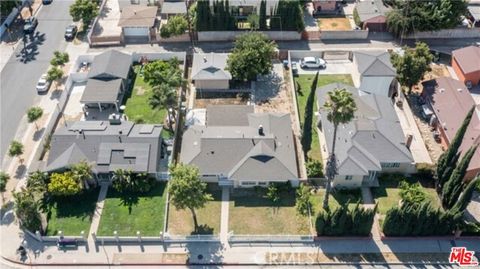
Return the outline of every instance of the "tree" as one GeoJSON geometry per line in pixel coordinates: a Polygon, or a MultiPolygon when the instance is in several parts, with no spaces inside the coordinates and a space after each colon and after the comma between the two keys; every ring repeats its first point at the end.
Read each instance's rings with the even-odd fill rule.
{"type": "Polygon", "coordinates": [[[150,62],[146,64],[143,70],[144,80],[147,83],[152,87],[165,83],[174,87],[182,87],[185,83],[182,72],[179,67],[179,60],[175,58],[168,61],[163,61],[159,60],[150,62]]]}
{"type": "Polygon", "coordinates": [[[296,199],[295,206],[298,213],[304,216],[308,215],[312,205],[310,200],[311,196],[311,191],[310,187],[303,184],[302,183],[296,191],[296,199]]]}
{"type": "Polygon", "coordinates": [[[35,123],[35,126],[38,131],[38,129],[37,120],[41,118],[43,114],[43,109],[40,107],[31,107],[27,112],[27,118],[29,123],[35,123]]]}
{"type": "Polygon", "coordinates": [[[27,189],[28,190],[33,193],[37,193],[42,194],[46,192],[47,190],[48,180],[49,178],[48,173],[40,171],[31,172],[28,176],[26,185],[27,189]]]}
{"type": "Polygon", "coordinates": [[[479,181],[479,177],[477,177],[470,181],[466,187],[463,191],[460,197],[453,207],[452,210],[453,211],[463,212],[467,207],[471,200],[474,190],[475,192],[476,185],[479,181]]]}
{"type": "Polygon", "coordinates": [[[445,208],[451,208],[457,201],[464,186],[463,182],[467,169],[474,154],[478,146],[472,146],[465,154],[459,163],[455,168],[450,178],[446,183],[442,191],[442,203],[445,208]]]}
{"type": "Polygon", "coordinates": [[[72,17],[74,22],[77,22],[81,20],[84,26],[84,27],[88,26],[93,19],[99,14],[98,9],[98,5],[96,1],[86,0],[75,0],[75,3],[70,6],[69,10],[70,14],[72,17]]]}
{"type": "Polygon", "coordinates": [[[62,78],[64,74],[63,70],[57,67],[53,67],[49,69],[47,73],[47,80],[51,82],[55,81],[58,86],[58,81],[62,78]]]}
{"type": "Polygon", "coordinates": [[[267,30],[267,23],[266,6],[266,0],[262,0],[260,4],[259,19],[259,29],[263,31],[267,30]]]}
{"type": "Polygon", "coordinates": [[[336,89],[327,93],[329,99],[324,103],[324,108],[327,112],[327,119],[334,125],[333,136],[333,142],[332,147],[327,164],[326,174],[327,182],[325,195],[323,203],[323,207],[326,211],[328,208],[328,201],[332,182],[337,172],[335,152],[336,137],[339,124],[346,124],[353,120],[356,109],[356,104],[351,93],[344,89],[336,89]]]}
{"type": "Polygon", "coordinates": [[[0,192],[2,197],[2,201],[4,201],[4,193],[6,190],[7,184],[10,178],[9,174],[5,172],[1,171],[0,172],[0,192]]]}
{"type": "Polygon", "coordinates": [[[280,199],[280,195],[279,190],[276,184],[274,183],[270,183],[268,186],[266,196],[268,199],[274,203],[277,203],[280,199]]]}
{"type": "Polygon", "coordinates": [[[304,22],[304,18],[302,8],[298,0],[279,0],[274,14],[271,18],[270,22],[270,26],[271,30],[282,31],[293,31],[302,32],[305,28],[304,22]]]}
{"type": "Polygon", "coordinates": [[[315,225],[318,236],[324,235],[329,236],[342,236],[346,235],[361,236],[366,236],[370,234],[373,224],[376,210],[376,206],[372,209],[362,208],[358,202],[355,207],[350,210],[347,205],[342,205],[332,211],[320,211],[316,218],[315,225]]]}
{"type": "Polygon", "coordinates": [[[419,204],[423,202],[427,199],[427,195],[426,194],[423,190],[419,182],[413,183],[409,183],[406,181],[401,181],[399,185],[400,189],[400,198],[401,196],[403,202],[413,204],[419,204]]]}
{"type": "Polygon", "coordinates": [[[171,203],[178,209],[188,209],[191,211],[196,233],[199,227],[197,217],[195,210],[204,207],[207,202],[213,200],[212,196],[206,192],[207,184],[200,180],[199,170],[195,167],[182,164],[178,164],[170,168],[171,177],[169,182],[168,191],[171,203]]]}
{"type": "Polygon", "coordinates": [[[13,195],[15,207],[14,208],[15,214],[20,224],[19,226],[32,232],[41,231],[41,219],[39,211],[39,205],[33,194],[27,190],[23,189],[19,192],[14,192],[13,195]]]}
{"type": "Polygon", "coordinates": [[[0,8],[0,13],[3,15],[8,16],[12,10],[12,9],[21,5],[21,0],[13,0],[9,1],[1,1],[0,8]]]}
{"type": "Polygon", "coordinates": [[[76,164],[71,167],[71,171],[75,180],[75,181],[80,182],[82,186],[86,189],[89,189],[89,183],[93,178],[92,165],[87,162],[84,160],[76,164]]]}
{"type": "Polygon", "coordinates": [[[9,149],[8,154],[10,157],[14,157],[22,155],[24,151],[24,147],[23,144],[18,141],[14,140],[13,140],[10,145],[9,149]]]}
{"type": "Polygon", "coordinates": [[[174,36],[178,36],[184,34],[189,28],[188,22],[185,16],[179,15],[175,15],[177,16],[170,17],[167,22],[166,24],[163,24],[160,30],[160,36],[163,38],[169,38],[174,36]]]}
{"type": "Polygon", "coordinates": [[[396,68],[397,74],[397,78],[400,84],[404,86],[408,87],[409,91],[421,80],[426,72],[431,70],[430,65],[433,60],[433,56],[430,52],[428,45],[422,42],[417,42],[415,49],[411,49],[405,46],[403,49],[404,51],[403,55],[396,53],[392,53],[391,57],[392,65],[396,68]]]}
{"type": "Polygon", "coordinates": [[[135,173],[129,170],[119,169],[115,170],[113,175],[112,180],[113,187],[117,192],[125,194],[134,193],[145,193],[150,191],[154,183],[154,180],[150,178],[147,174],[143,173],[135,173]]]}
{"type": "Polygon", "coordinates": [[[54,51],[54,56],[50,62],[51,65],[54,66],[62,66],[69,61],[69,54],[65,52],[66,53],[63,53],[59,51],[54,51]]]}
{"type": "Polygon", "coordinates": [[[456,158],[458,158],[458,150],[460,147],[464,137],[466,131],[470,123],[473,114],[476,106],[472,106],[472,107],[467,114],[462,124],[456,133],[448,148],[439,158],[437,165],[436,175],[437,177],[437,190],[440,191],[444,183],[450,178],[445,176],[445,172],[446,172],[449,166],[456,166],[456,158]]]}
{"type": "Polygon", "coordinates": [[[307,177],[310,178],[318,178],[323,177],[323,166],[321,161],[315,160],[308,160],[306,163],[307,177]]]}
{"type": "Polygon", "coordinates": [[[235,80],[246,81],[255,80],[258,75],[266,75],[270,73],[273,67],[272,60],[275,54],[276,45],[272,42],[267,40],[267,38],[264,34],[254,32],[242,35],[235,41],[235,46],[232,53],[229,56],[227,60],[227,68],[230,72],[235,80]]]}
{"type": "Polygon", "coordinates": [[[177,93],[176,89],[167,83],[163,83],[152,88],[153,94],[149,98],[149,104],[152,108],[156,109],[160,108],[161,109],[165,108],[167,110],[168,124],[170,130],[173,131],[173,122],[175,118],[175,113],[177,106],[177,93]]]}
{"type": "Polygon", "coordinates": [[[74,177],[73,173],[69,171],[70,172],[58,173],[53,173],[50,178],[50,182],[48,185],[48,190],[52,195],[57,196],[72,196],[78,194],[82,191],[81,183],[74,177]]]}

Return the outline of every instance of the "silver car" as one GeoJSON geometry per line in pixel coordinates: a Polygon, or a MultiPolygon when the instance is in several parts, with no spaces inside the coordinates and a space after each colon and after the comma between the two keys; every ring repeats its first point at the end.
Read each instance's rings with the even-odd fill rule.
{"type": "Polygon", "coordinates": [[[48,91],[50,87],[51,83],[51,82],[47,80],[47,75],[45,74],[43,74],[37,83],[36,88],[37,92],[40,93],[44,93],[48,91]]]}
{"type": "Polygon", "coordinates": [[[300,62],[301,69],[302,68],[326,68],[326,61],[320,58],[314,57],[304,57],[300,62]]]}

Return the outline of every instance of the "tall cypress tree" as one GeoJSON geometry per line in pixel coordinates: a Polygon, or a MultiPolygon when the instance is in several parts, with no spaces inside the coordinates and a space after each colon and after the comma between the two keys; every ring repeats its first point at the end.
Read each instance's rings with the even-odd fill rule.
{"type": "MultiPolygon", "coordinates": [[[[460,147],[464,137],[465,133],[470,122],[475,109],[474,105],[467,114],[461,126],[458,130],[454,138],[451,142],[449,147],[446,152],[443,153],[440,157],[437,164],[437,177],[442,177],[447,168],[450,163],[451,165],[452,160],[458,152],[459,147],[460,147]]],[[[439,181],[446,181],[443,179],[439,179],[439,181]]],[[[444,186],[437,186],[441,188],[444,186]]]]}
{"type": "Polygon", "coordinates": [[[477,177],[470,181],[466,187],[463,191],[460,197],[452,209],[452,211],[456,211],[460,212],[464,211],[470,202],[477,183],[479,178],[480,177],[477,177]]]}
{"type": "Polygon", "coordinates": [[[266,0],[262,0],[260,4],[259,19],[259,29],[263,31],[267,30],[267,24],[266,7],[266,0]]]}
{"type": "Polygon", "coordinates": [[[478,146],[472,146],[465,154],[458,165],[454,170],[450,179],[446,183],[442,193],[442,203],[445,208],[451,208],[456,202],[463,188],[463,179],[465,175],[470,162],[478,146]]]}

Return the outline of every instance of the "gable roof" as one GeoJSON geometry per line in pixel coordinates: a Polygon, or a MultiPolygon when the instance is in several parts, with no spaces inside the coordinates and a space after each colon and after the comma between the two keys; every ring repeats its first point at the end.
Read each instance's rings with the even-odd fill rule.
{"type": "Polygon", "coordinates": [[[120,18],[118,22],[118,26],[123,27],[153,27],[155,23],[158,8],[159,7],[155,6],[130,5],[122,8],[120,14],[120,18]]]}
{"type": "Polygon", "coordinates": [[[391,63],[390,58],[390,54],[385,51],[355,51],[354,56],[356,59],[357,66],[359,73],[363,76],[389,76],[396,77],[396,71],[391,63]]]}
{"type": "Polygon", "coordinates": [[[62,153],[56,158],[53,159],[48,165],[46,169],[48,171],[55,171],[67,168],[80,162],[88,160],[87,156],[83,153],[79,146],[75,144],[73,144],[69,147],[62,153]]]}
{"type": "Polygon", "coordinates": [[[207,54],[195,53],[193,57],[192,70],[192,80],[228,80],[232,79],[230,72],[225,69],[227,65],[228,54],[224,53],[212,53],[207,54]]]}
{"type": "Polygon", "coordinates": [[[361,80],[359,90],[368,93],[386,96],[391,96],[390,88],[395,79],[394,77],[390,76],[382,77],[384,76],[365,76],[367,77],[362,77],[361,80]]]}
{"type": "Polygon", "coordinates": [[[468,74],[468,73],[480,71],[480,47],[474,46],[470,46],[452,51],[452,55],[462,70],[463,74],[468,74]]]}
{"type": "MultiPolygon", "coordinates": [[[[392,103],[389,97],[372,94],[362,94],[355,88],[349,85],[338,83],[333,83],[317,89],[318,106],[322,108],[326,100],[325,92],[333,90],[337,88],[344,88],[352,93],[358,109],[355,113],[355,119],[350,123],[340,126],[337,131],[336,154],[338,162],[338,171],[340,175],[368,175],[368,171],[381,171],[381,163],[413,163],[413,158],[410,152],[405,145],[405,137],[392,103]]],[[[333,142],[333,125],[322,115],[320,118],[322,128],[326,138],[326,147],[331,147],[333,142]]]]}
{"type": "Polygon", "coordinates": [[[100,79],[107,78],[109,79],[114,78],[118,78],[127,79],[130,69],[132,63],[132,59],[131,55],[120,52],[116,50],[109,50],[107,51],[95,56],[92,63],[91,68],[88,75],[88,78],[95,78],[100,79]]]}
{"type": "Polygon", "coordinates": [[[118,100],[120,91],[121,91],[122,79],[115,79],[107,81],[95,79],[88,79],[83,93],[80,102],[83,103],[114,103],[118,100]]]}
{"type": "Polygon", "coordinates": [[[208,106],[206,110],[206,126],[244,126],[248,125],[248,113],[254,113],[254,106],[238,105],[214,105],[212,106],[208,106]]]}
{"type": "Polygon", "coordinates": [[[359,17],[362,22],[381,16],[385,16],[387,12],[388,12],[392,9],[384,4],[382,0],[366,0],[364,1],[360,1],[356,3],[355,7],[359,16],[359,17]]]}
{"type": "Polygon", "coordinates": [[[289,114],[262,113],[249,113],[249,109],[245,108],[239,109],[233,107],[230,111],[236,111],[239,117],[246,116],[247,120],[244,125],[227,125],[223,126],[215,125],[202,126],[198,125],[191,126],[184,134],[180,159],[182,162],[198,166],[203,175],[211,174],[228,176],[234,180],[242,180],[246,179],[262,181],[267,180],[286,180],[298,178],[298,176],[291,123],[289,114]],[[261,124],[265,134],[260,134],[258,129],[261,124]]]}

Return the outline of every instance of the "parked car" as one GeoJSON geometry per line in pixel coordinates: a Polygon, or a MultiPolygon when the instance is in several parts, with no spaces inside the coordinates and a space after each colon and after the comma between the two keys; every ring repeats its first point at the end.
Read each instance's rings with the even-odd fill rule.
{"type": "Polygon", "coordinates": [[[34,32],[38,24],[38,20],[34,17],[33,16],[29,18],[28,17],[25,21],[24,28],[24,33],[26,34],[30,34],[34,32]]]}
{"type": "Polygon", "coordinates": [[[42,4],[47,5],[53,2],[53,0],[42,0],[42,4]]]}
{"type": "Polygon", "coordinates": [[[300,67],[305,69],[306,68],[326,68],[326,61],[320,58],[314,57],[304,57],[300,62],[300,67]]]}
{"type": "Polygon", "coordinates": [[[51,83],[51,82],[47,80],[47,75],[45,74],[43,74],[40,78],[38,82],[37,81],[36,89],[38,93],[44,93],[48,91],[50,87],[51,83]]]}
{"type": "Polygon", "coordinates": [[[298,67],[296,62],[292,62],[291,67],[293,76],[297,76],[298,74],[298,67]]]}
{"type": "Polygon", "coordinates": [[[65,40],[73,40],[75,37],[77,33],[78,29],[76,25],[72,24],[66,27],[64,38],[65,36],[65,40]]]}

